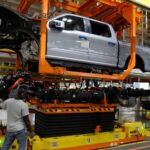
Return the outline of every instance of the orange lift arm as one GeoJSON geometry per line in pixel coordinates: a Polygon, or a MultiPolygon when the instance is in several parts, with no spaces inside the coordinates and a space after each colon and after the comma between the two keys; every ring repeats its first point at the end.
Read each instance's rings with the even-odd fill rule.
{"type": "Polygon", "coordinates": [[[17,11],[23,13],[27,13],[30,7],[36,0],[21,0],[21,1],[17,9],[17,11]]]}

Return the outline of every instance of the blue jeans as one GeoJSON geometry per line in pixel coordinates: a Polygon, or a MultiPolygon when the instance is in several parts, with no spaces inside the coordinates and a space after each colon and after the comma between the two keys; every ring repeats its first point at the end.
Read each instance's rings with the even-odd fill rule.
{"type": "Polygon", "coordinates": [[[5,138],[4,143],[1,150],[9,150],[10,146],[11,146],[15,139],[17,139],[18,145],[19,145],[19,149],[17,150],[25,150],[26,149],[26,145],[27,133],[26,134],[25,130],[19,130],[21,131],[13,132],[6,132],[6,134],[5,138]]]}

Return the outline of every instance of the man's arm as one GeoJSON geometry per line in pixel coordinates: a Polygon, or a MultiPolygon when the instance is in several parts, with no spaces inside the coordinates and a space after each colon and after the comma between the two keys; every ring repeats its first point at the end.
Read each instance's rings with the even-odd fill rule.
{"type": "Polygon", "coordinates": [[[0,109],[4,109],[6,107],[5,104],[4,104],[2,99],[0,99],[0,109]]]}
{"type": "Polygon", "coordinates": [[[23,116],[23,119],[27,128],[27,129],[30,133],[31,137],[35,136],[34,135],[34,132],[31,125],[29,118],[29,115],[25,115],[27,116],[23,116]]]}
{"type": "Polygon", "coordinates": [[[0,99],[0,109],[2,109],[1,102],[2,104],[2,99],[0,99]]]}

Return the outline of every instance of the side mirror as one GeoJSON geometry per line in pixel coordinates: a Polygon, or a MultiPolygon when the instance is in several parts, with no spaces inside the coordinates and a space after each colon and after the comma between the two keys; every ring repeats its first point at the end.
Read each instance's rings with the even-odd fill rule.
{"type": "Polygon", "coordinates": [[[54,29],[63,30],[65,27],[65,25],[63,21],[55,20],[51,21],[49,21],[48,24],[48,29],[53,28],[54,29]]]}

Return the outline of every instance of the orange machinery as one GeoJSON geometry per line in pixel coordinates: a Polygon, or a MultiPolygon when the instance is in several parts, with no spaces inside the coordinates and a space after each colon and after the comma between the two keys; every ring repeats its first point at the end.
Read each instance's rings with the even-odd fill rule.
{"type": "MultiPolygon", "coordinates": [[[[21,13],[27,13],[30,7],[33,3],[41,3],[42,8],[41,15],[41,33],[40,42],[39,65],[39,73],[43,75],[43,76],[52,75],[63,77],[79,78],[81,79],[85,78],[103,80],[124,80],[128,75],[135,65],[136,49],[136,26],[141,20],[141,14],[136,10],[136,6],[130,3],[126,2],[122,0],[80,0],[81,4],[78,4],[72,1],[68,0],[21,0],[20,4],[17,9],[21,13]],[[80,14],[86,16],[112,24],[114,28],[117,33],[118,37],[122,34],[121,33],[125,28],[130,27],[130,37],[131,47],[130,51],[131,55],[129,63],[127,68],[123,73],[119,74],[112,74],[112,75],[96,73],[90,73],[80,72],[70,71],[68,70],[64,67],[53,67],[50,65],[48,63],[45,59],[46,47],[46,25],[49,14],[49,7],[54,7],[68,11],[73,13],[80,14]]],[[[62,108],[71,107],[85,107],[85,103],[83,106],[77,104],[77,106],[74,104],[61,106],[61,104],[58,105],[55,100],[54,102],[56,103],[52,106],[53,105],[46,105],[46,109],[48,107],[50,108],[55,107],[59,108],[64,107],[62,108]]],[[[107,100],[104,100],[103,107],[109,107],[106,101],[107,100]]],[[[98,104],[97,108],[101,107],[98,104]]],[[[17,60],[17,62],[17,67],[19,64],[17,60]]],[[[92,105],[86,107],[88,107],[88,108],[92,105]]]]}
{"type": "MultiPolygon", "coordinates": [[[[124,80],[128,75],[135,65],[136,49],[136,24],[140,22],[141,14],[136,11],[136,6],[121,0],[85,0],[82,4],[78,4],[69,0],[21,0],[20,4],[17,9],[21,13],[27,13],[27,12],[31,5],[35,2],[41,3],[42,7],[41,16],[41,37],[40,42],[39,65],[39,73],[44,77],[48,75],[56,75],[52,78],[56,77],[64,77],[62,78],[69,77],[79,79],[85,78],[103,80],[124,80]],[[129,63],[127,69],[123,73],[119,74],[107,75],[109,74],[90,73],[70,71],[63,67],[53,67],[47,63],[45,59],[46,47],[46,25],[48,17],[48,9],[52,6],[68,11],[90,17],[107,22],[113,25],[114,28],[117,33],[118,37],[120,36],[123,29],[130,27],[130,35],[131,49],[130,51],[131,55],[129,63]]],[[[50,104],[43,104],[38,101],[31,100],[31,103],[36,105],[38,109],[36,114],[42,113],[43,117],[47,117],[47,113],[50,116],[55,116],[55,118],[60,116],[60,113],[64,117],[67,115],[72,116],[70,115],[82,116],[86,114],[89,115],[101,114],[101,116],[106,118],[108,122],[114,121],[113,117],[114,111],[114,106],[107,104],[106,97],[105,96],[102,104],[92,104],[88,103],[84,104],[77,103],[75,104],[71,103],[69,104],[57,103],[57,100],[55,100],[50,104]],[[110,121],[108,115],[112,117],[110,121]]],[[[109,124],[104,122],[102,126],[98,124],[94,128],[93,133],[97,133],[101,132],[101,128],[105,128],[105,125],[109,124]]],[[[108,140],[104,140],[102,144],[104,146],[97,146],[94,148],[107,147],[112,143],[109,140],[107,144],[104,143],[108,140]]],[[[132,138],[126,142],[143,140],[145,137],[140,135],[140,138],[132,139],[136,137],[132,138]]],[[[60,127],[61,123],[68,122],[63,120],[58,125],[58,129],[65,130],[60,127]]],[[[17,69],[19,65],[19,59],[17,56],[17,69]]],[[[73,124],[75,130],[77,125],[73,124]]],[[[57,126],[53,121],[54,127],[57,126]]],[[[73,120],[77,123],[79,120],[73,120]]],[[[61,121],[61,119],[57,119],[57,121],[61,121]]],[[[126,143],[122,139],[121,142],[126,143]]],[[[43,121],[48,121],[48,118],[43,121]]],[[[89,149],[91,149],[90,146],[89,144],[89,149]]],[[[94,139],[96,135],[94,134],[94,139]]],[[[40,79],[42,80],[45,78],[40,79]]],[[[70,135],[69,138],[70,140],[70,135]]],[[[102,138],[97,138],[100,139],[102,138]]],[[[45,133],[45,129],[44,130],[45,133]]]]}
{"type": "Polygon", "coordinates": [[[27,12],[31,5],[35,2],[40,2],[42,6],[41,19],[41,36],[40,45],[39,66],[39,73],[44,74],[58,75],[70,77],[94,78],[97,79],[119,80],[124,80],[128,75],[135,65],[136,47],[136,24],[140,22],[141,16],[141,14],[136,11],[136,6],[132,4],[125,2],[121,0],[87,0],[82,2],[84,3],[80,5],[74,2],[70,2],[69,0],[65,0],[61,1],[57,0],[22,0],[19,6],[18,7],[18,11],[21,13],[27,13],[27,12]],[[88,73],[82,72],[68,71],[66,68],[62,67],[53,67],[49,65],[45,59],[46,43],[46,26],[48,15],[48,9],[52,6],[68,11],[97,19],[97,20],[101,20],[112,24],[115,30],[118,34],[118,36],[121,34],[122,30],[128,27],[130,27],[130,35],[131,49],[130,51],[131,55],[129,63],[127,68],[123,73],[119,74],[115,74],[111,75],[95,73],[88,73]]]}
{"type": "MultiPolygon", "coordinates": [[[[81,0],[81,4],[78,4],[74,2],[67,0],[21,0],[20,4],[17,9],[21,13],[27,13],[30,7],[33,3],[41,3],[42,7],[41,16],[41,37],[40,42],[39,65],[39,73],[44,75],[42,76],[53,75],[63,77],[79,78],[81,79],[86,78],[102,80],[124,80],[128,75],[135,65],[136,49],[136,24],[139,23],[141,18],[141,14],[137,12],[136,7],[136,6],[126,2],[124,2],[121,0],[81,0]],[[118,38],[124,28],[130,27],[130,36],[131,48],[130,52],[131,54],[130,60],[127,68],[123,73],[119,74],[107,75],[109,74],[90,73],[70,71],[63,67],[53,67],[50,65],[48,63],[45,59],[46,47],[46,25],[49,14],[49,7],[53,7],[51,6],[61,9],[74,13],[79,14],[86,16],[112,24],[114,28],[118,35],[118,38]]],[[[87,104],[71,104],[67,105],[61,104],[57,104],[57,100],[52,104],[48,105],[48,104],[44,105],[40,104],[41,107],[42,105],[45,109],[48,108],[59,108],[63,109],[64,108],[77,108],[82,107],[91,108],[91,105],[87,104]]],[[[112,106],[108,105],[105,98],[103,102],[103,106],[97,105],[99,106],[92,105],[92,108],[97,108],[101,107],[108,108],[112,106]]],[[[18,62],[17,65],[19,65],[18,62]]],[[[108,109],[107,112],[109,112],[108,109]]]]}

